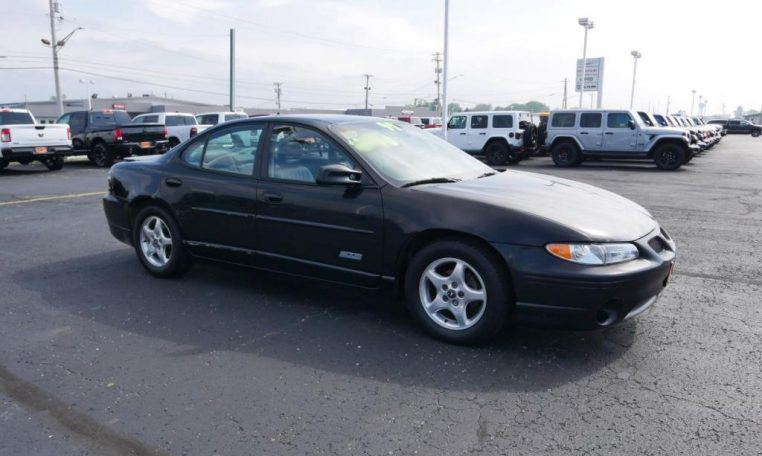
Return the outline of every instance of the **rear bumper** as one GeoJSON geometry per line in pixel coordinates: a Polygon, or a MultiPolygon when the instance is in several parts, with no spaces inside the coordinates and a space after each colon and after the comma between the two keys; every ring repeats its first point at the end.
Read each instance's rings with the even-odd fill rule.
{"type": "Polygon", "coordinates": [[[126,201],[109,194],[103,198],[103,204],[104,210],[111,234],[117,239],[129,245],[132,245],[132,235],[130,227],[129,214],[129,208],[126,201]]]}
{"type": "Polygon", "coordinates": [[[42,153],[36,153],[36,147],[12,147],[2,148],[2,157],[7,160],[11,161],[29,159],[35,160],[56,157],[61,157],[71,155],[73,151],[71,146],[65,145],[59,145],[57,146],[40,146],[42,147],[46,147],[46,152],[42,153]]]}
{"type": "Polygon", "coordinates": [[[160,141],[151,141],[152,145],[146,148],[141,147],[140,142],[123,142],[115,143],[109,146],[111,151],[121,156],[138,155],[150,155],[161,154],[168,150],[168,141],[164,140],[160,141]]]}
{"type": "Polygon", "coordinates": [[[646,312],[656,301],[662,290],[666,287],[675,259],[675,245],[657,229],[647,236],[635,242],[640,252],[640,258],[626,263],[600,266],[583,266],[561,260],[551,256],[541,247],[514,246],[503,244],[493,244],[498,249],[509,265],[515,293],[515,316],[519,321],[546,326],[580,329],[593,329],[614,325],[646,312]]]}

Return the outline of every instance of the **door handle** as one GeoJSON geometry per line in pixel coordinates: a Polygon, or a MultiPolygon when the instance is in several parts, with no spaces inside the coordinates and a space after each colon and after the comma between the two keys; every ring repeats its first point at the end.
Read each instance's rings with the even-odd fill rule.
{"type": "Polygon", "coordinates": [[[263,195],[263,199],[267,202],[276,203],[283,201],[283,195],[276,192],[266,191],[261,195],[263,195]]]}
{"type": "Polygon", "coordinates": [[[604,134],[609,135],[614,135],[614,133],[612,132],[607,132],[604,134]]]}
{"type": "Polygon", "coordinates": [[[178,187],[182,185],[182,181],[180,179],[171,177],[166,179],[165,178],[165,183],[167,186],[174,187],[178,187]]]}
{"type": "Polygon", "coordinates": [[[582,135],[588,135],[588,132],[583,132],[585,131],[579,133],[582,135]]]}
{"type": "Polygon", "coordinates": [[[458,134],[462,135],[466,135],[466,133],[464,132],[462,132],[458,134]]]}
{"type": "Polygon", "coordinates": [[[486,132],[481,132],[483,133],[479,133],[479,135],[486,135],[486,132]]]}

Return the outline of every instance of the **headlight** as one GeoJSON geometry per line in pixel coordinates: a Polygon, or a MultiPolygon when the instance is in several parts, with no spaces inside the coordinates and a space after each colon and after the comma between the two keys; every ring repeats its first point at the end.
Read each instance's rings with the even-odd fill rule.
{"type": "Polygon", "coordinates": [[[549,253],[557,257],[571,262],[588,265],[600,265],[621,263],[638,258],[639,254],[637,247],[633,244],[627,243],[618,243],[614,244],[547,244],[546,249],[549,253]]]}

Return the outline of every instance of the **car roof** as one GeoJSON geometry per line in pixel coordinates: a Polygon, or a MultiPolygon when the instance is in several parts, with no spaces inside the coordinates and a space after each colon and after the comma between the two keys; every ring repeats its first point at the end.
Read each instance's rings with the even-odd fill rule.
{"type": "Polygon", "coordinates": [[[30,113],[30,111],[26,109],[10,108],[0,108],[0,112],[4,112],[23,113],[30,113]]]}
{"type": "Polygon", "coordinates": [[[452,115],[487,115],[496,114],[500,115],[511,114],[532,114],[527,111],[467,111],[469,112],[464,112],[452,113],[452,115]]]}
{"type": "Polygon", "coordinates": [[[213,112],[203,112],[195,114],[197,116],[201,115],[222,114],[224,115],[229,114],[235,114],[246,115],[246,113],[244,112],[223,111],[215,111],[213,112]]]}

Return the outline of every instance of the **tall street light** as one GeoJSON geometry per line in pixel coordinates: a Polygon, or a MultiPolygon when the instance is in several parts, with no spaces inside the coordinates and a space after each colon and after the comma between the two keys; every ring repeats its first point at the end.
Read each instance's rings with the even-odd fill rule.
{"type": "Polygon", "coordinates": [[[692,96],[691,111],[691,116],[692,116],[694,112],[695,98],[696,94],[696,90],[692,90],[692,96]]]}
{"type": "Polygon", "coordinates": [[[445,0],[444,29],[443,69],[443,80],[442,107],[443,139],[447,140],[447,125],[449,120],[448,115],[447,86],[448,88],[448,66],[449,62],[448,53],[449,18],[449,0],[445,0]]]}
{"type": "Polygon", "coordinates": [[[87,100],[87,110],[90,111],[92,110],[92,101],[91,91],[89,86],[96,84],[92,80],[88,79],[79,79],[79,84],[84,84],[86,88],[87,100]]]}
{"type": "Polygon", "coordinates": [[[53,0],[49,0],[51,39],[42,38],[41,41],[45,46],[49,46],[52,50],[53,64],[55,82],[56,98],[58,107],[59,115],[63,114],[63,103],[61,95],[59,74],[58,57],[59,49],[64,46],[74,33],[79,30],[83,30],[83,28],[79,27],[75,29],[67,35],[61,40],[56,40],[55,27],[56,11],[57,5],[54,5],[53,0]]]}
{"type": "Polygon", "coordinates": [[[577,23],[585,28],[584,38],[583,53],[582,68],[580,86],[580,96],[579,107],[582,108],[585,85],[586,67],[586,51],[587,47],[588,31],[594,28],[594,22],[588,18],[580,18],[577,23]]]}
{"type": "Polygon", "coordinates": [[[634,98],[636,79],[637,66],[638,60],[642,57],[642,53],[636,50],[630,52],[634,59],[634,64],[633,75],[631,95],[630,109],[633,109],[634,103],[634,98]]]}

